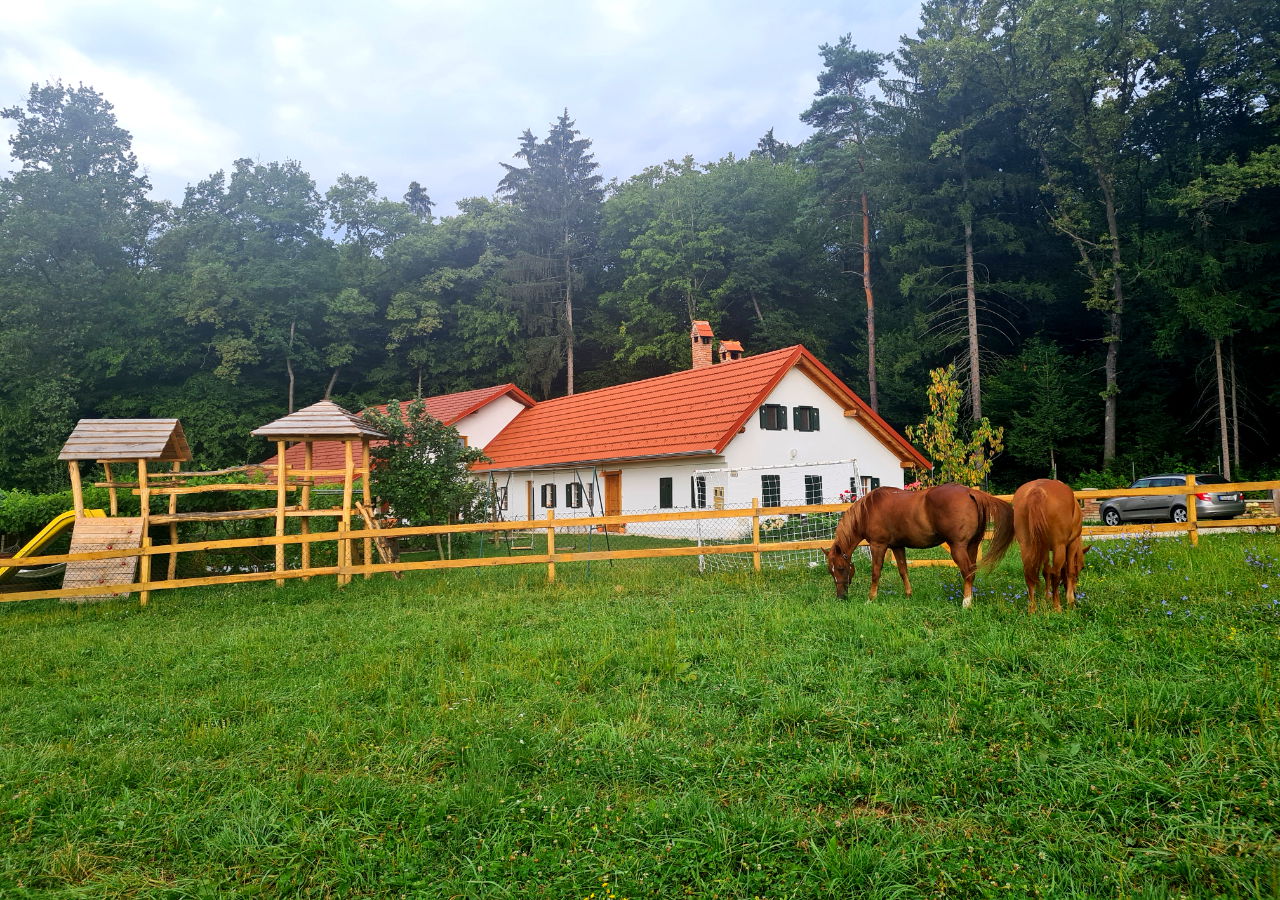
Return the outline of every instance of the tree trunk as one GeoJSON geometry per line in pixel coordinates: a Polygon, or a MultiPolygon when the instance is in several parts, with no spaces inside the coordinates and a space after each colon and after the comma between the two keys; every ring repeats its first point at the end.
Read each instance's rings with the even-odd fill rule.
{"type": "Polygon", "coordinates": [[[323,398],[325,400],[330,400],[334,388],[340,371],[341,366],[336,366],[333,371],[330,379],[327,385],[323,398]]]}
{"type": "Polygon", "coordinates": [[[1096,172],[1104,198],[1110,245],[1112,307],[1108,316],[1108,333],[1104,339],[1107,347],[1105,364],[1106,386],[1104,393],[1104,437],[1103,460],[1104,466],[1112,462],[1116,454],[1116,437],[1118,398],[1118,358],[1119,346],[1122,339],[1122,321],[1124,302],[1121,265],[1122,261],[1120,239],[1115,202],[1114,186],[1099,168],[1096,172]]]}
{"type": "Polygon", "coordinates": [[[286,365],[288,381],[288,401],[287,405],[289,414],[293,412],[295,407],[295,375],[292,364],[291,355],[295,332],[296,322],[291,322],[288,342],[286,354],[286,365]]]}
{"type": "Polygon", "coordinates": [[[971,216],[966,216],[964,224],[966,287],[968,333],[969,375],[972,417],[975,422],[982,419],[980,360],[977,321],[976,294],[973,246],[973,232],[971,216]]]}
{"type": "Polygon", "coordinates": [[[870,228],[869,204],[867,195],[864,190],[861,194],[862,240],[862,277],[867,307],[866,315],[868,350],[868,378],[869,402],[872,410],[878,413],[878,391],[876,370],[874,298],[871,277],[870,228]]]}
{"type": "Polygon", "coordinates": [[[1222,473],[1229,483],[1232,479],[1232,472],[1229,441],[1228,420],[1226,405],[1226,396],[1221,339],[1214,338],[1214,350],[1218,407],[1218,413],[1223,469],[1222,473]]]}
{"type": "Polygon", "coordinates": [[[1234,337],[1230,341],[1229,359],[1231,383],[1231,417],[1234,458],[1233,470],[1239,471],[1240,465],[1240,444],[1239,421],[1237,398],[1237,373],[1234,355],[1234,337]]]}
{"type": "Polygon", "coordinates": [[[762,325],[764,325],[764,318],[760,307],[758,301],[755,291],[751,292],[750,297],[758,322],[762,325]]]}
{"type": "Polygon", "coordinates": [[[564,262],[565,296],[564,301],[565,307],[566,349],[567,394],[571,396],[574,392],[575,363],[574,354],[574,345],[575,339],[574,330],[572,284],[572,268],[570,256],[566,250],[564,262]]]}

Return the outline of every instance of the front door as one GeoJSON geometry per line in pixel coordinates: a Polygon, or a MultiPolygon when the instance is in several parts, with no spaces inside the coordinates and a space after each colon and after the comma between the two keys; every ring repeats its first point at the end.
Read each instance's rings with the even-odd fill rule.
{"type": "MultiPolygon", "coordinates": [[[[606,471],[602,473],[604,480],[604,512],[606,516],[620,515],[622,511],[621,494],[621,471],[606,471]]],[[[618,524],[606,526],[607,531],[615,533],[621,533],[625,531],[625,525],[618,524]]]]}

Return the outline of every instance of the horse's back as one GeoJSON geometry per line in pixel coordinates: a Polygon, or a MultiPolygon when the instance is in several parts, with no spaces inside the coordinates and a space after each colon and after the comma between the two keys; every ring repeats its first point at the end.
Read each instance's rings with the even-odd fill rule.
{"type": "Polygon", "coordinates": [[[1070,486],[1054,479],[1038,479],[1021,485],[1015,493],[1013,499],[1015,529],[1020,543],[1029,538],[1032,528],[1041,531],[1041,539],[1050,544],[1068,543],[1081,534],[1082,518],[1081,509],[1070,486]]]}

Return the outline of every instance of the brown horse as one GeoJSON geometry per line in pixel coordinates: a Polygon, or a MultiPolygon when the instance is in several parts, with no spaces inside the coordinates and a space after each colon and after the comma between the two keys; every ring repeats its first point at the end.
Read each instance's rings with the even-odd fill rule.
{"type": "Polygon", "coordinates": [[[1037,479],[1019,487],[1013,498],[1015,530],[1021,553],[1029,600],[1028,611],[1033,614],[1036,609],[1036,594],[1042,574],[1046,583],[1046,597],[1051,596],[1054,610],[1061,612],[1060,589],[1065,582],[1068,607],[1074,607],[1076,586],[1086,550],[1082,543],[1082,512],[1071,488],[1062,482],[1049,479],[1037,479]]]}
{"type": "Polygon", "coordinates": [[[852,552],[864,540],[870,545],[872,560],[869,602],[876,598],[885,552],[892,549],[907,597],[912,593],[906,565],[905,548],[930,548],[946,543],[964,579],[963,607],[970,607],[979,546],[989,521],[995,521],[995,532],[986,557],[981,561],[984,568],[994,565],[1006,552],[1013,540],[1013,512],[1009,504],[987,493],[958,484],[947,484],[911,492],[889,487],[877,488],[856,502],[844,513],[837,526],[834,544],[826,552],[829,570],[835,580],[837,597],[844,600],[853,573],[852,552]]]}

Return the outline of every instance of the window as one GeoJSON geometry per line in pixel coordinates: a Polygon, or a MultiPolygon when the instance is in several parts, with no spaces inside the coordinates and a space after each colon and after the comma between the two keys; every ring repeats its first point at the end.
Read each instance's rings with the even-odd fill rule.
{"type": "Polygon", "coordinates": [[[577,482],[573,482],[566,485],[565,498],[565,503],[568,508],[581,508],[583,505],[583,500],[584,494],[583,485],[577,482]]]}
{"type": "Polygon", "coordinates": [[[822,476],[806,475],[804,478],[806,504],[810,505],[822,503],[823,492],[822,481],[822,476]]]}
{"type": "Polygon", "coordinates": [[[781,476],[776,474],[766,474],[761,476],[761,492],[762,506],[771,507],[781,506],[781,476]]]}
{"type": "Polygon", "coordinates": [[[799,432],[811,432],[819,430],[819,408],[808,406],[798,406],[793,409],[794,429],[799,432]]]}
{"type": "Polygon", "coordinates": [[[777,404],[763,404],[760,408],[760,427],[764,430],[787,430],[787,407],[777,404]]]}
{"type": "Polygon", "coordinates": [[[498,509],[503,510],[508,510],[508,490],[507,486],[498,486],[495,491],[495,502],[498,509]]]}
{"type": "Polygon", "coordinates": [[[705,476],[700,475],[691,477],[691,499],[690,506],[693,508],[706,508],[707,504],[707,499],[706,480],[705,476]]]}
{"type": "Polygon", "coordinates": [[[673,479],[670,477],[664,477],[659,479],[659,507],[665,509],[674,508],[673,491],[673,479]]]}
{"type": "Polygon", "coordinates": [[[541,486],[541,504],[543,508],[554,508],[556,505],[556,484],[545,484],[541,486]]]}
{"type": "Polygon", "coordinates": [[[861,476],[862,490],[863,495],[881,486],[881,481],[878,477],[868,476],[861,476]]]}
{"type": "Polygon", "coordinates": [[[594,483],[588,483],[583,486],[585,489],[585,501],[587,508],[594,509],[594,483]]]}

